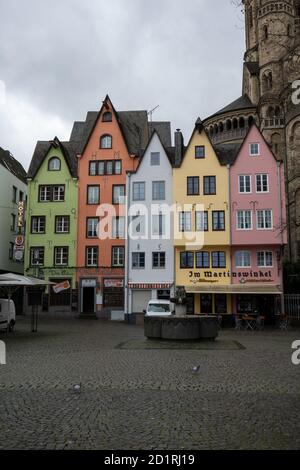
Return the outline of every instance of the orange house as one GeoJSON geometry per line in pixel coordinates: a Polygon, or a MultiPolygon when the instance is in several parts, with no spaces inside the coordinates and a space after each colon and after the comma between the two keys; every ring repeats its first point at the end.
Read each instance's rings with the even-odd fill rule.
{"type": "Polygon", "coordinates": [[[77,279],[79,291],[79,310],[81,315],[91,315],[100,317],[109,318],[113,309],[116,315],[123,310],[124,303],[125,231],[125,209],[126,171],[132,171],[136,168],[140,154],[147,144],[149,137],[148,115],[146,111],[131,111],[117,112],[114,108],[110,99],[107,95],[99,112],[88,112],[85,123],[75,122],[72,133],[72,139],[76,141],[76,136],[82,143],[82,149],[78,159],[78,176],[79,180],[78,197],[78,236],[77,259],[77,279]],[[107,219],[107,211],[102,209],[106,204],[116,213],[107,219]],[[110,220],[110,232],[107,236],[104,224],[105,219],[110,220]]]}

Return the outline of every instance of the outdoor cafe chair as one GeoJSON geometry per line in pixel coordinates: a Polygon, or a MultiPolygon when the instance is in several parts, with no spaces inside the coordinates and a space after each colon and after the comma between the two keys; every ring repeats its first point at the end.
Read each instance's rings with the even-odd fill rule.
{"type": "Polygon", "coordinates": [[[256,324],[257,318],[249,315],[245,315],[244,314],[243,319],[245,323],[245,330],[249,330],[253,331],[257,328],[256,324]]]}
{"type": "Polygon", "coordinates": [[[264,329],[265,317],[260,315],[258,315],[256,319],[256,329],[261,331],[262,330],[264,329]]]}
{"type": "Polygon", "coordinates": [[[236,315],[234,315],[235,325],[235,330],[239,331],[242,330],[242,320],[240,316],[236,315]]]}
{"type": "Polygon", "coordinates": [[[279,317],[279,327],[282,331],[283,330],[287,331],[290,325],[290,321],[288,316],[287,315],[283,315],[279,317]]]}

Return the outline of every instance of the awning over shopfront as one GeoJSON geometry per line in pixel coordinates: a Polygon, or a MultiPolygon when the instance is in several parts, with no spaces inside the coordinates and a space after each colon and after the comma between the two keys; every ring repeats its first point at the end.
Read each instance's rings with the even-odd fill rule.
{"type": "Polygon", "coordinates": [[[186,293],[201,294],[205,294],[209,293],[216,294],[243,294],[266,295],[278,295],[282,294],[282,288],[278,285],[255,284],[245,283],[246,284],[226,285],[212,285],[190,286],[186,287],[186,293]]]}

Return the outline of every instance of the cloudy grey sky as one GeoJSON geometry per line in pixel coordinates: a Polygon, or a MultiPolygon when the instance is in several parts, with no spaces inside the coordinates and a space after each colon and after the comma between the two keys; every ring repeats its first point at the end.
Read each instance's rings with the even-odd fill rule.
{"type": "Polygon", "coordinates": [[[173,132],[179,126],[188,140],[197,116],[206,117],[241,95],[242,69],[244,47],[243,15],[232,4],[231,0],[53,0],[0,0],[1,27],[0,32],[0,81],[0,146],[9,149],[24,165],[27,170],[36,141],[52,139],[56,134],[61,140],[68,139],[74,120],[83,120],[87,111],[99,109],[101,102],[108,92],[117,110],[138,109],[151,109],[160,106],[153,116],[153,120],[171,120],[173,132]]]}

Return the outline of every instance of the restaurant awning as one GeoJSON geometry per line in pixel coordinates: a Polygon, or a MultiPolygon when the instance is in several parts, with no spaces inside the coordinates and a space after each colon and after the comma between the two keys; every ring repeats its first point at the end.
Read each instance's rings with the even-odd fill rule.
{"type": "Polygon", "coordinates": [[[225,294],[245,294],[268,295],[279,295],[283,293],[281,287],[278,285],[270,285],[259,283],[255,284],[245,283],[246,284],[226,285],[208,285],[186,286],[186,293],[197,293],[202,294],[206,293],[225,294]]]}

